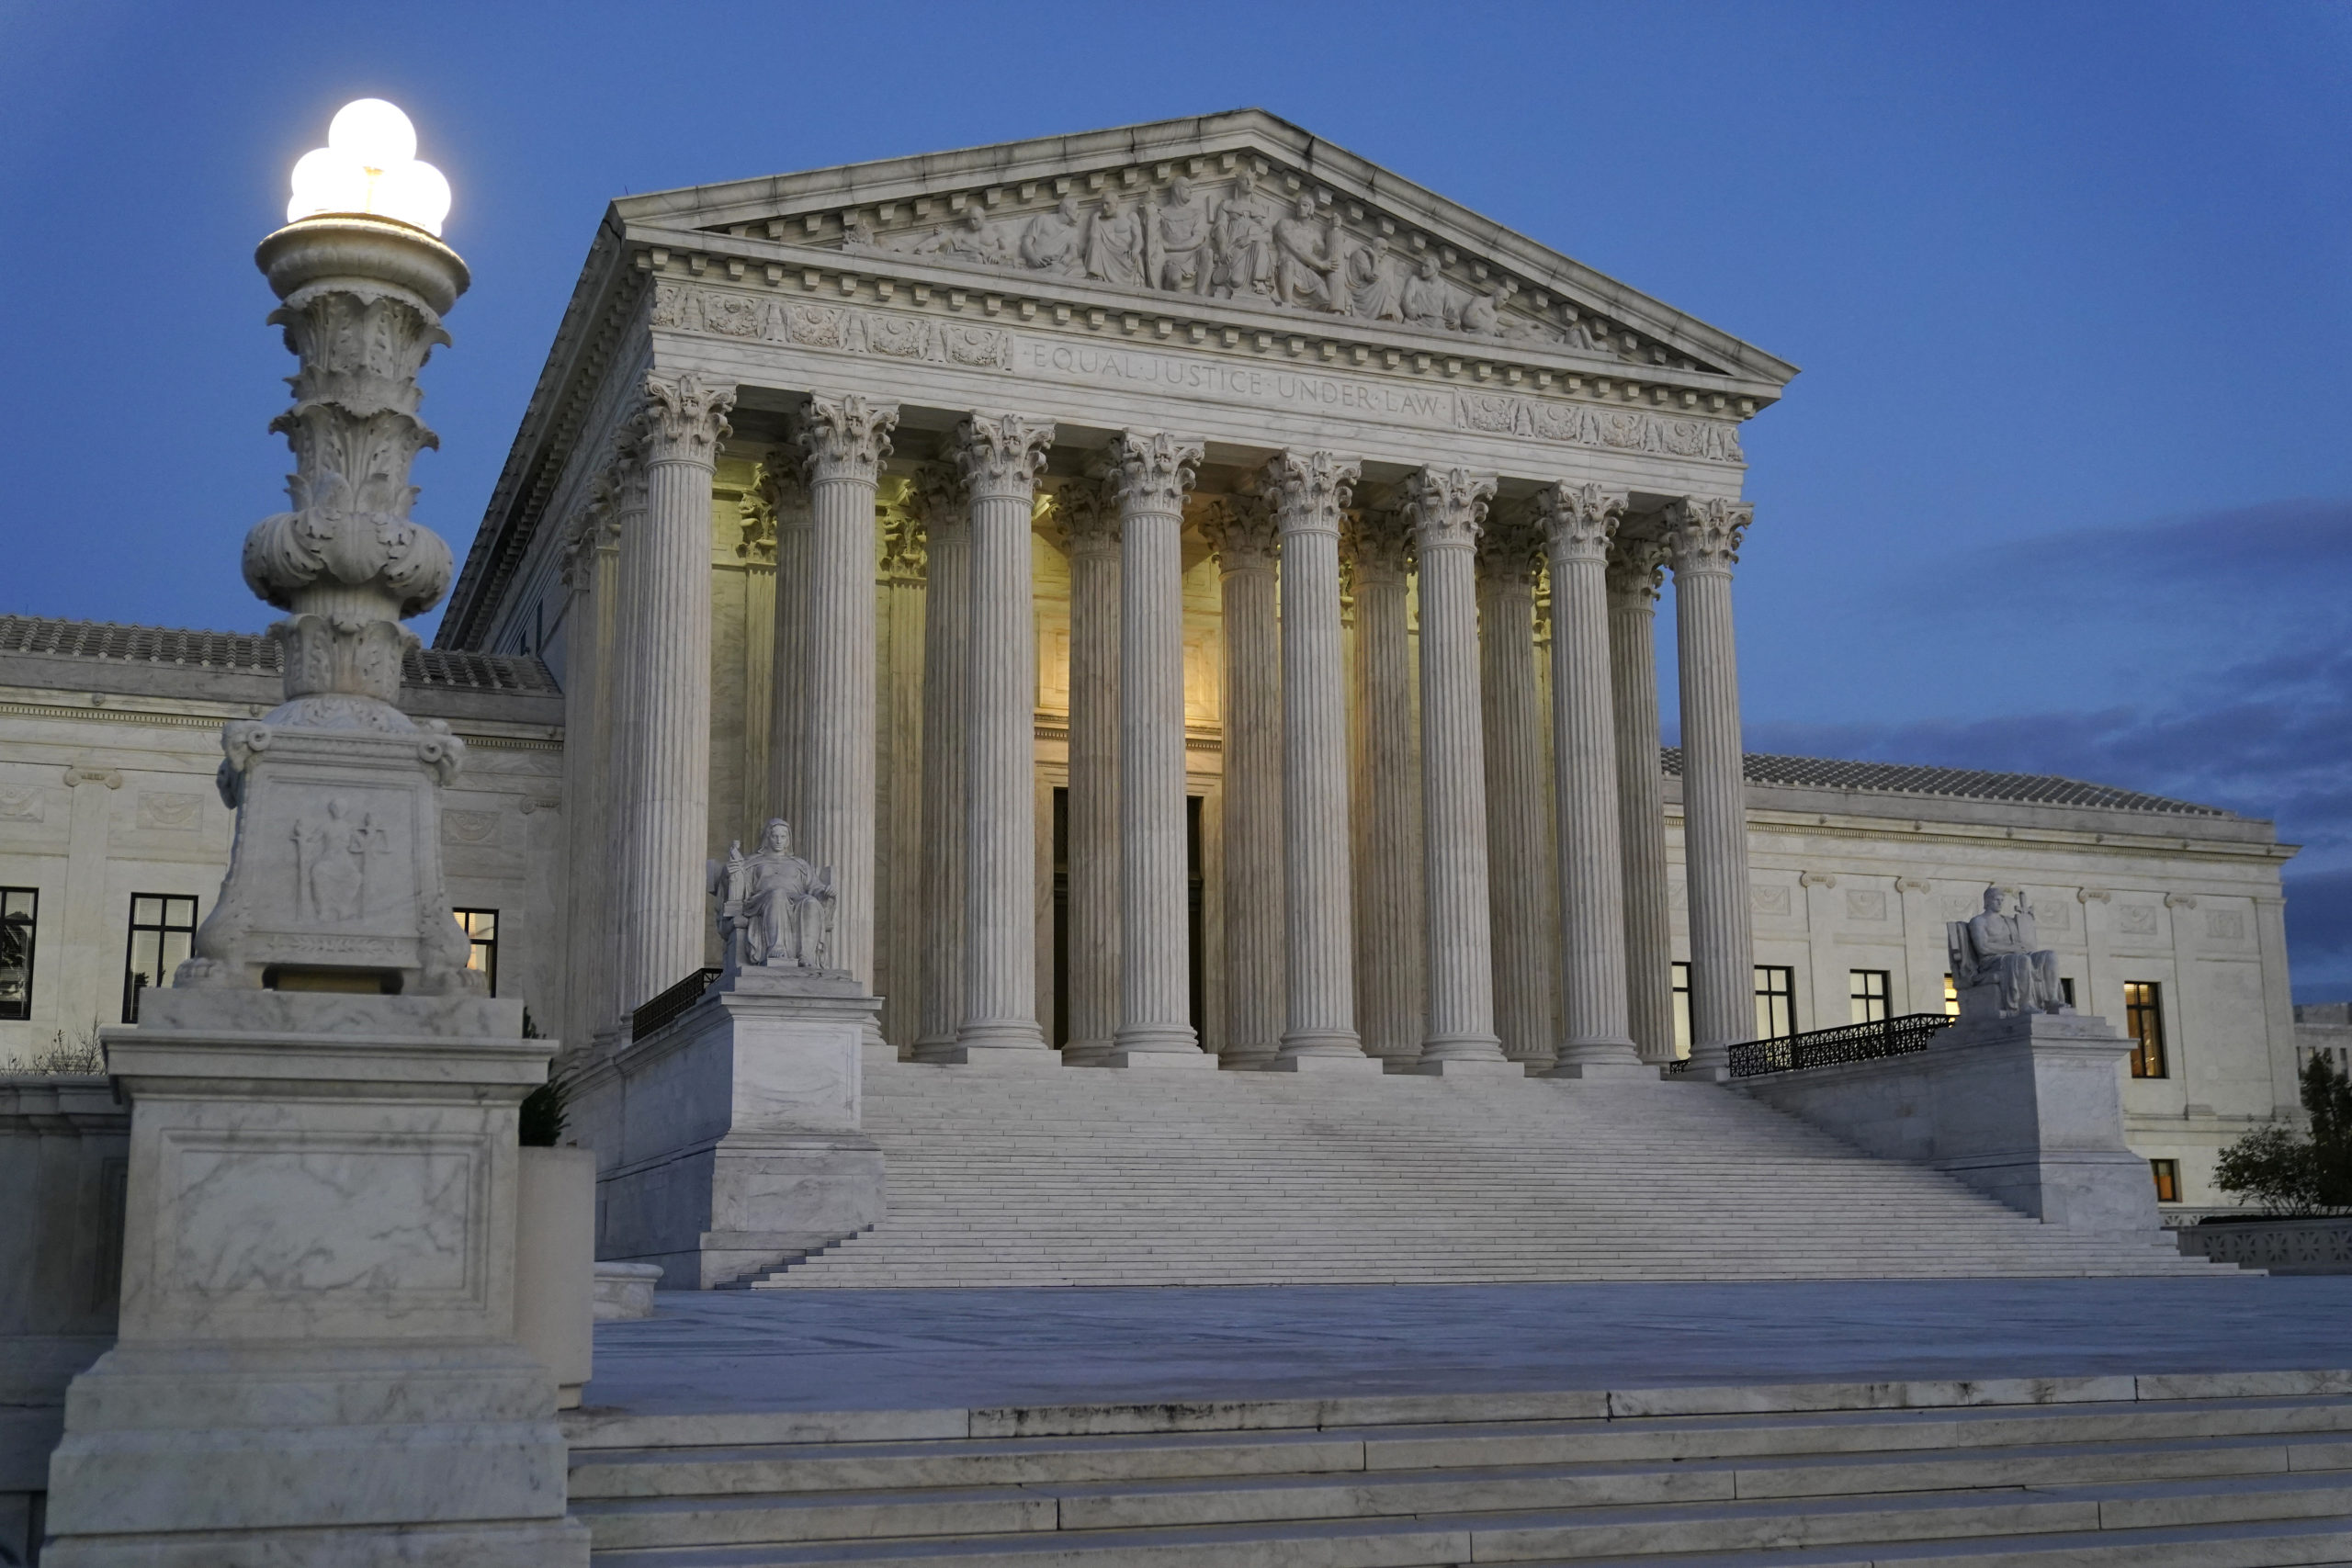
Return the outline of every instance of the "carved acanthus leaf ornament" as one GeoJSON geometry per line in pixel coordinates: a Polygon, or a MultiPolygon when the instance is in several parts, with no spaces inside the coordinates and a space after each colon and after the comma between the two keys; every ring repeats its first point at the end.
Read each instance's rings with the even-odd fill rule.
{"type": "Polygon", "coordinates": [[[1360,464],[1327,451],[1283,451],[1268,461],[1256,476],[1256,491],[1270,502],[1283,534],[1315,533],[1337,534],[1363,474],[1360,464]]]}
{"type": "Polygon", "coordinates": [[[1744,536],[1753,518],[1753,506],[1721,497],[1688,497],[1670,505],[1667,511],[1667,532],[1676,571],[1727,571],[1736,563],[1744,536]]]}
{"type": "Polygon", "coordinates": [[[648,462],[685,461],[710,463],[719,444],[731,433],[726,415],[732,411],[736,399],[736,389],[708,381],[698,373],[688,371],[673,378],[649,373],[645,384],[645,457],[648,462]]]}
{"type": "Polygon", "coordinates": [[[888,456],[899,416],[897,404],[875,402],[859,394],[812,397],[797,424],[796,438],[805,457],[807,480],[811,486],[838,480],[850,480],[870,485],[877,483],[880,462],[888,456]]]}
{"type": "Polygon", "coordinates": [[[1275,511],[1261,495],[1246,494],[1234,496],[1216,495],[1199,499],[1193,508],[1193,521],[1224,571],[1272,569],[1278,557],[1281,535],[1275,511]]]}
{"type": "Polygon", "coordinates": [[[1656,602],[1662,589],[1665,570],[1671,553],[1666,541],[1656,538],[1629,538],[1621,533],[1612,539],[1609,552],[1606,582],[1611,595],[1639,595],[1648,602],[1656,602]]]}
{"type": "Polygon", "coordinates": [[[1546,486],[1537,493],[1533,509],[1551,558],[1562,561],[1603,560],[1627,506],[1627,497],[1593,483],[1577,485],[1562,482],[1546,486]]]}
{"type": "Polygon", "coordinates": [[[1205,454],[1202,444],[1187,442],[1170,434],[1127,430],[1113,442],[1108,458],[1108,482],[1124,513],[1181,514],[1185,498],[1194,481],[1196,468],[1205,454]]]}
{"type": "Polygon", "coordinates": [[[1475,475],[1464,468],[1429,468],[1416,470],[1402,482],[1402,495],[1414,529],[1416,546],[1424,554],[1435,548],[1474,548],[1485,525],[1488,503],[1498,489],[1495,478],[1475,475]]]}
{"type": "Polygon", "coordinates": [[[1016,415],[976,412],[957,428],[956,455],[967,486],[973,497],[1033,498],[1037,477],[1042,471],[1056,432],[1052,423],[1027,420],[1016,415]]]}

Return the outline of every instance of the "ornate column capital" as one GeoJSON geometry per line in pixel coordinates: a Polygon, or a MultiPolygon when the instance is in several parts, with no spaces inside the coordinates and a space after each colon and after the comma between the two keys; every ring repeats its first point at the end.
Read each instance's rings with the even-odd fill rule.
{"type": "Polygon", "coordinates": [[[1125,430],[1110,447],[1107,482],[1123,512],[1181,514],[1184,498],[1194,481],[1196,468],[1204,455],[1202,444],[1184,441],[1171,434],[1125,430]]]}
{"type": "Polygon", "coordinates": [[[1054,424],[1011,414],[996,414],[976,412],[956,429],[956,457],[971,497],[1031,499],[1055,434],[1054,424]]]}
{"type": "Polygon", "coordinates": [[[808,491],[793,464],[770,460],[755,467],[752,482],[739,503],[739,525],[742,536],[736,547],[739,558],[771,564],[775,560],[779,527],[784,511],[806,507],[808,491]]]}
{"type": "Polygon", "coordinates": [[[1611,596],[1638,596],[1645,603],[1654,603],[1659,595],[1670,550],[1665,540],[1651,538],[1629,538],[1620,534],[1610,542],[1606,583],[1611,596]]]}
{"type": "Polygon", "coordinates": [[[1194,521],[1225,573],[1252,570],[1272,570],[1279,554],[1283,532],[1278,526],[1276,510],[1258,495],[1204,497],[1196,506],[1194,521]]]}
{"type": "Polygon", "coordinates": [[[1603,561],[1628,504],[1625,494],[1609,491],[1597,483],[1576,485],[1563,482],[1548,485],[1538,492],[1533,505],[1551,559],[1557,561],[1603,561]]]}
{"type": "Polygon", "coordinates": [[[1362,479],[1361,463],[1328,452],[1286,450],[1271,459],[1255,477],[1256,493],[1267,500],[1282,535],[1311,533],[1339,534],[1340,519],[1350,507],[1355,485],[1362,479]]]}
{"type": "Polygon", "coordinates": [[[1410,521],[1403,508],[1392,504],[1360,507],[1350,513],[1351,525],[1342,535],[1342,558],[1352,574],[1363,580],[1403,576],[1410,562],[1413,540],[1410,521]]]}
{"type": "Polygon", "coordinates": [[[1485,526],[1488,502],[1497,490],[1497,479],[1458,468],[1423,468],[1407,476],[1401,490],[1419,550],[1426,557],[1431,550],[1446,548],[1473,549],[1485,526]]]}
{"type": "Polygon", "coordinates": [[[1539,565],[1544,552],[1545,532],[1544,516],[1535,505],[1509,506],[1492,514],[1478,540],[1477,554],[1480,574],[1490,581],[1533,588],[1539,565]]]}
{"type": "Polygon", "coordinates": [[[943,459],[921,463],[910,472],[902,500],[909,512],[920,519],[928,536],[966,523],[968,500],[964,477],[956,462],[943,459]]]}
{"type": "Polygon", "coordinates": [[[1118,510],[1114,500],[1106,494],[1103,475],[1095,474],[1061,480],[1051,492],[1051,517],[1062,535],[1066,550],[1074,557],[1117,553],[1121,536],[1118,510]]]}
{"type": "Polygon", "coordinates": [[[890,454],[899,412],[895,404],[875,402],[854,392],[839,396],[813,395],[794,423],[793,437],[804,457],[804,479],[810,485],[842,480],[877,485],[880,461],[890,454]]]}
{"type": "Polygon", "coordinates": [[[573,514],[564,533],[561,552],[560,579],[566,588],[574,592],[587,592],[593,586],[596,552],[617,542],[614,491],[601,473],[592,481],[590,496],[573,514]]]}
{"type": "Polygon", "coordinates": [[[650,463],[681,461],[708,464],[714,461],[718,446],[731,431],[726,417],[737,400],[735,388],[707,380],[699,373],[688,371],[673,378],[649,372],[644,384],[644,459],[650,463]]]}
{"type": "Polygon", "coordinates": [[[1687,497],[1669,505],[1666,513],[1667,536],[1676,571],[1714,571],[1727,574],[1738,559],[1738,550],[1753,515],[1753,505],[1719,497],[1687,497]]]}

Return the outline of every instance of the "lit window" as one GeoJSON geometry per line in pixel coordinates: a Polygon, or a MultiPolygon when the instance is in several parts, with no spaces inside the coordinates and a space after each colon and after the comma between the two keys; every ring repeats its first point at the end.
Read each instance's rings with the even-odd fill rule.
{"type": "Polygon", "coordinates": [[[145,988],[168,987],[175,968],[189,956],[197,922],[197,898],[190,897],[133,893],[131,902],[121,1014],[123,1023],[135,1023],[138,1020],[140,995],[145,988]]]}
{"type": "Polygon", "coordinates": [[[1849,972],[1849,998],[1850,1022],[1859,1024],[1884,1021],[1891,1015],[1891,973],[1886,971],[1856,969],[1849,972]]]}
{"type": "Polygon", "coordinates": [[[2131,1076],[2141,1078],[2162,1078],[2167,1076],[2160,984],[2156,982],[2127,981],[2124,986],[2126,1033],[2135,1042],[2131,1057],[2131,1076]]]}
{"type": "Polygon", "coordinates": [[[1948,1017],[1957,1018],[1960,1013],[1960,1002],[1953,976],[1948,973],[1943,977],[1944,1013],[1948,1017]]]}
{"type": "Polygon", "coordinates": [[[38,892],[32,888],[0,887],[0,1020],[23,1020],[30,1018],[37,929],[38,892]]]}
{"type": "Polygon", "coordinates": [[[1672,1004],[1675,1035],[1675,1055],[1678,1059],[1687,1059],[1690,1055],[1692,1041],[1690,1001],[1690,964],[1684,962],[1674,962],[1671,966],[1672,1004]]]}
{"type": "Polygon", "coordinates": [[[2152,1159],[2150,1163],[2157,1199],[2161,1202],[2171,1203],[2180,1201],[2177,1161],[2171,1159],[2152,1159]]]}
{"type": "Polygon", "coordinates": [[[1754,966],[1757,1040],[1788,1037],[1795,1032],[1793,1012],[1793,966],[1758,965],[1754,966]]]}
{"type": "Polygon", "coordinates": [[[467,935],[469,946],[467,967],[484,976],[489,993],[494,997],[497,992],[497,909],[453,909],[453,915],[467,935]]]}

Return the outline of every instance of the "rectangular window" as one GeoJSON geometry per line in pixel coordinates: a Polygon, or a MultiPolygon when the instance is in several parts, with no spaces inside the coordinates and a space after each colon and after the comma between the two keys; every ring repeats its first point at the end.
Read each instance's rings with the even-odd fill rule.
{"type": "Polygon", "coordinates": [[[2157,1198],[2160,1202],[2173,1203],[2180,1201],[2177,1162],[2171,1159],[2152,1159],[2150,1163],[2157,1198]]]}
{"type": "Polygon", "coordinates": [[[2065,1005],[2070,1008],[2076,1006],[2075,981],[2071,976],[2061,977],[2060,983],[2063,998],[2065,1005]]]}
{"type": "Polygon", "coordinates": [[[25,1020],[30,1018],[37,931],[38,891],[33,888],[0,887],[0,1020],[25,1020]]]}
{"type": "Polygon", "coordinates": [[[1953,976],[1948,973],[1943,977],[1944,1013],[1948,1017],[1958,1018],[1960,1011],[1959,997],[1953,976]]]}
{"type": "Polygon", "coordinates": [[[1849,972],[1849,998],[1850,1022],[1857,1024],[1884,1021],[1891,1016],[1891,971],[1856,969],[1849,972]]]}
{"type": "Polygon", "coordinates": [[[2130,1059],[2132,1076],[2140,1078],[2162,1078],[2167,1076],[2165,1050],[2161,1007],[2161,987],[2159,982],[2127,981],[2124,986],[2126,1034],[2135,1042],[2130,1059]]]}
{"type": "Polygon", "coordinates": [[[197,923],[198,900],[192,897],[133,893],[131,901],[121,1014],[122,1023],[137,1022],[140,995],[145,988],[169,987],[175,967],[188,957],[197,923]]]}
{"type": "Polygon", "coordinates": [[[467,968],[484,975],[489,995],[497,995],[498,910],[458,908],[451,912],[467,935],[469,946],[467,968]]]}
{"type": "Polygon", "coordinates": [[[1758,964],[1754,967],[1755,982],[1757,1040],[1782,1038],[1795,1033],[1793,1011],[1793,967],[1758,964]]]}
{"type": "Polygon", "coordinates": [[[1686,1059],[1691,1055],[1692,1031],[1690,1006],[1690,964],[1684,962],[1676,962],[1671,964],[1672,1006],[1675,1034],[1675,1055],[1678,1059],[1686,1059]]]}

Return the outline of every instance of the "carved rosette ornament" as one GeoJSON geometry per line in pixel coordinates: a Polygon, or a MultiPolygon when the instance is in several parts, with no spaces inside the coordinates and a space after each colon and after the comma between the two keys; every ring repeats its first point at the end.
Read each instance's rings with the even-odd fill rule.
{"type": "Polygon", "coordinates": [[[1541,528],[1544,544],[1551,558],[1557,561],[1604,561],[1628,502],[1624,494],[1610,492],[1598,484],[1575,485],[1557,483],[1544,487],[1535,497],[1534,520],[1541,528]]]}
{"type": "Polygon", "coordinates": [[[888,456],[899,416],[897,405],[875,402],[856,393],[836,397],[812,396],[798,422],[796,435],[806,460],[806,478],[810,486],[835,481],[859,482],[870,486],[877,484],[880,462],[888,456]]]}
{"type": "Polygon", "coordinates": [[[1474,549],[1485,528],[1488,504],[1497,489],[1497,480],[1461,469],[1421,468],[1408,476],[1401,490],[1418,548],[1422,555],[1442,548],[1474,549]]]}
{"type": "Polygon", "coordinates": [[[1180,514],[1205,451],[1201,444],[1185,441],[1168,433],[1151,433],[1125,430],[1111,446],[1107,483],[1125,513],[1180,514]]]}
{"type": "Polygon", "coordinates": [[[1256,476],[1256,491],[1272,506],[1283,534],[1323,533],[1337,536],[1352,500],[1353,488],[1362,478],[1361,465],[1326,451],[1283,451],[1270,460],[1256,476]]]}
{"type": "Polygon", "coordinates": [[[1662,592],[1664,572],[1671,552],[1666,541],[1655,538],[1630,538],[1620,533],[1612,538],[1609,549],[1606,581],[1609,592],[1613,596],[1637,595],[1653,604],[1662,592]]]}
{"type": "Polygon", "coordinates": [[[1753,505],[1718,497],[1689,497],[1669,505],[1666,514],[1668,540],[1676,571],[1713,571],[1728,573],[1736,561],[1744,536],[1753,518],[1753,505]]]}
{"type": "Polygon", "coordinates": [[[1031,500],[1055,434],[1055,425],[1010,414],[991,414],[975,412],[959,428],[955,448],[967,491],[976,498],[1031,500]]]}

